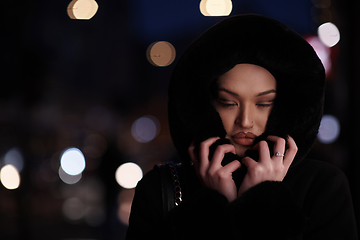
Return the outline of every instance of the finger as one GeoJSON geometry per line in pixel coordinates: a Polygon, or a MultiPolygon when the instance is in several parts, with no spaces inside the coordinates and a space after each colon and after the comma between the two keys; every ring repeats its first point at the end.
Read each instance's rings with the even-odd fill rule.
{"type": "Polygon", "coordinates": [[[195,147],[194,142],[194,140],[189,147],[188,149],[188,153],[190,157],[191,160],[195,162],[196,161],[198,160],[196,154],[194,152],[195,147]]]}
{"type": "Polygon", "coordinates": [[[241,163],[237,160],[234,160],[223,167],[223,171],[229,172],[232,173],[241,167],[241,163]]]}
{"type": "Polygon", "coordinates": [[[288,139],[287,144],[288,148],[286,152],[286,154],[284,158],[284,167],[285,165],[288,169],[289,168],[295,157],[298,150],[298,148],[293,138],[289,136],[288,135],[288,139]]]}
{"type": "Polygon", "coordinates": [[[223,144],[225,145],[220,145],[216,148],[213,156],[210,163],[209,172],[210,175],[213,174],[220,169],[223,168],[222,164],[221,164],[224,158],[226,153],[231,152],[235,154],[235,148],[233,145],[229,144],[223,144]]]}
{"type": "Polygon", "coordinates": [[[212,137],[214,138],[210,138],[200,143],[199,148],[199,164],[200,164],[199,168],[200,174],[202,174],[204,176],[209,167],[209,158],[210,146],[214,143],[220,138],[218,137],[212,137]]]}
{"type": "Polygon", "coordinates": [[[214,143],[219,139],[221,139],[218,137],[212,137],[200,143],[199,148],[199,157],[201,162],[205,162],[209,161],[209,158],[210,146],[214,143]]]}
{"type": "Polygon", "coordinates": [[[225,155],[225,154],[230,152],[234,154],[236,154],[234,145],[228,144],[222,144],[224,145],[219,145],[215,150],[212,158],[211,161],[214,165],[221,165],[221,163],[225,155]]]}
{"type": "Polygon", "coordinates": [[[278,156],[272,156],[270,157],[275,157],[271,159],[278,160],[283,160],[283,155],[285,154],[285,150],[286,140],[280,137],[276,136],[271,136],[271,135],[267,137],[267,140],[272,141],[274,144],[274,154],[278,153],[282,155],[278,156]]]}
{"type": "Polygon", "coordinates": [[[188,153],[190,157],[192,165],[194,165],[194,167],[197,171],[199,167],[199,165],[198,158],[194,151],[195,147],[194,142],[194,140],[189,147],[188,149],[188,153]]]}
{"type": "Polygon", "coordinates": [[[241,163],[245,165],[248,169],[250,169],[254,167],[258,164],[256,161],[251,158],[247,156],[247,157],[242,158],[241,163]]]}
{"type": "Polygon", "coordinates": [[[262,140],[264,141],[260,141],[256,146],[257,149],[259,153],[259,162],[263,162],[264,160],[269,159],[271,158],[270,153],[269,147],[266,141],[262,140]]]}
{"type": "Polygon", "coordinates": [[[231,181],[234,185],[233,174],[234,172],[241,167],[241,163],[237,160],[234,160],[223,167],[219,169],[218,173],[217,171],[218,176],[222,179],[227,179],[227,181],[231,181]]]}

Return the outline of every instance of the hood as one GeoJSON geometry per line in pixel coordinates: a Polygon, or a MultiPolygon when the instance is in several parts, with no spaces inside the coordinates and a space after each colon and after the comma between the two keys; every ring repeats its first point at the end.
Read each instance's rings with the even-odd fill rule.
{"type": "Polygon", "coordinates": [[[249,14],[229,17],[219,22],[204,33],[190,45],[179,60],[173,71],[169,86],[169,99],[168,106],[170,133],[177,151],[186,163],[189,159],[187,150],[193,139],[196,144],[208,138],[218,136],[225,139],[226,132],[219,115],[212,104],[212,98],[209,87],[218,77],[231,69],[237,64],[244,63],[255,64],[263,67],[273,74],[277,82],[277,96],[264,133],[256,139],[257,142],[269,135],[276,135],[284,138],[288,135],[293,137],[298,147],[298,152],[293,163],[300,161],[307,155],[315,140],[323,113],[325,78],[325,70],[320,60],[312,47],[298,34],[281,23],[273,19],[257,15],[249,14]]]}

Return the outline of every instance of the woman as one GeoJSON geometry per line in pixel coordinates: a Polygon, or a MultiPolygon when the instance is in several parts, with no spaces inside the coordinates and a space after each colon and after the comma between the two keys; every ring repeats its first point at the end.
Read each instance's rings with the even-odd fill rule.
{"type": "MultiPolygon", "coordinates": [[[[282,24],[272,19],[256,15],[240,15],[227,18],[211,28],[191,44],[177,64],[169,86],[169,121],[172,138],[183,163],[181,170],[185,170],[180,177],[182,199],[178,198],[178,206],[168,210],[164,207],[161,172],[156,168],[148,173],[138,185],[133,203],[127,239],[142,239],[146,238],[169,239],[357,239],[352,203],[346,178],[341,171],[326,163],[305,158],[316,138],[323,111],[325,76],[323,65],[310,45],[300,36],[282,24]]],[[[171,167],[171,173],[176,175],[176,168],[171,167]]]]}

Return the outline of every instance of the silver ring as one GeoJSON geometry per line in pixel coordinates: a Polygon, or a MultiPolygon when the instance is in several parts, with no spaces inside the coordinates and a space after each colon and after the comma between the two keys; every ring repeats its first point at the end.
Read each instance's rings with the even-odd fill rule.
{"type": "Polygon", "coordinates": [[[276,152],[275,155],[277,157],[284,157],[284,154],[279,153],[281,152],[276,152]]]}
{"type": "Polygon", "coordinates": [[[194,165],[194,163],[198,162],[198,160],[194,161],[190,161],[190,165],[194,165]]]}

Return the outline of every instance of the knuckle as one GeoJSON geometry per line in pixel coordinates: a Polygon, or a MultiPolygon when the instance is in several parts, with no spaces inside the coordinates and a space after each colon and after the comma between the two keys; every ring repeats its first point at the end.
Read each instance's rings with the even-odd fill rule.
{"type": "Polygon", "coordinates": [[[264,140],[260,141],[258,144],[260,145],[258,146],[262,148],[263,147],[267,147],[268,145],[266,141],[264,140]]]}
{"type": "Polygon", "coordinates": [[[261,167],[255,166],[257,167],[251,167],[247,169],[252,173],[252,175],[256,177],[257,176],[261,175],[263,173],[263,169],[261,167]]]}
{"type": "Polygon", "coordinates": [[[216,173],[216,171],[209,169],[206,174],[208,178],[209,177],[211,178],[215,177],[216,173]]]}
{"type": "Polygon", "coordinates": [[[219,171],[218,174],[219,178],[222,179],[228,178],[229,175],[228,172],[224,171],[219,171]]]}
{"type": "Polygon", "coordinates": [[[226,152],[233,150],[233,147],[235,146],[227,144],[225,145],[220,145],[216,148],[215,152],[219,155],[224,154],[226,152]]]}
{"type": "Polygon", "coordinates": [[[219,145],[216,149],[216,151],[221,152],[225,150],[226,149],[225,145],[219,145]]]}
{"type": "Polygon", "coordinates": [[[190,159],[194,161],[197,160],[194,152],[193,149],[188,149],[188,153],[190,157],[190,159]]]}
{"type": "Polygon", "coordinates": [[[286,140],[283,138],[279,138],[276,140],[277,144],[281,145],[285,145],[286,144],[286,140]]]}
{"type": "Polygon", "coordinates": [[[206,141],[204,141],[200,143],[199,146],[202,150],[203,149],[207,147],[208,145],[206,141]]]}
{"type": "Polygon", "coordinates": [[[227,150],[232,149],[234,146],[230,144],[222,144],[224,145],[219,145],[218,148],[219,148],[226,151],[227,150]]]}
{"type": "Polygon", "coordinates": [[[193,153],[194,147],[193,146],[189,146],[187,150],[189,154],[192,154],[193,153]]]}
{"type": "Polygon", "coordinates": [[[225,174],[223,172],[219,171],[220,172],[217,172],[216,176],[213,177],[217,177],[215,178],[221,181],[223,179],[224,179],[225,174]]]}
{"type": "Polygon", "coordinates": [[[202,179],[206,179],[207,178],[207,174],[204,170],[200,170],[199,173],[199,174],[202,179]]]}
{"type": "Polygon", "coordinates": [[[298,147],[295,143],[294,148],[294,149],[297,153],[298,150],[298,147]]]}
{"type": "Polygon", "coordinates": [[[297,153],[298,149],[298,146],[296,145],[294,145],[288,148],[290,149],[295,153],[297,153]]]}
{"type": "Polygon", "coordinates": [[[273,168],[275,169],[273,170],[276,175],[279,175],[283,173],[283,168],[279,167],[275,167],[277,168],[273,168]]]}

